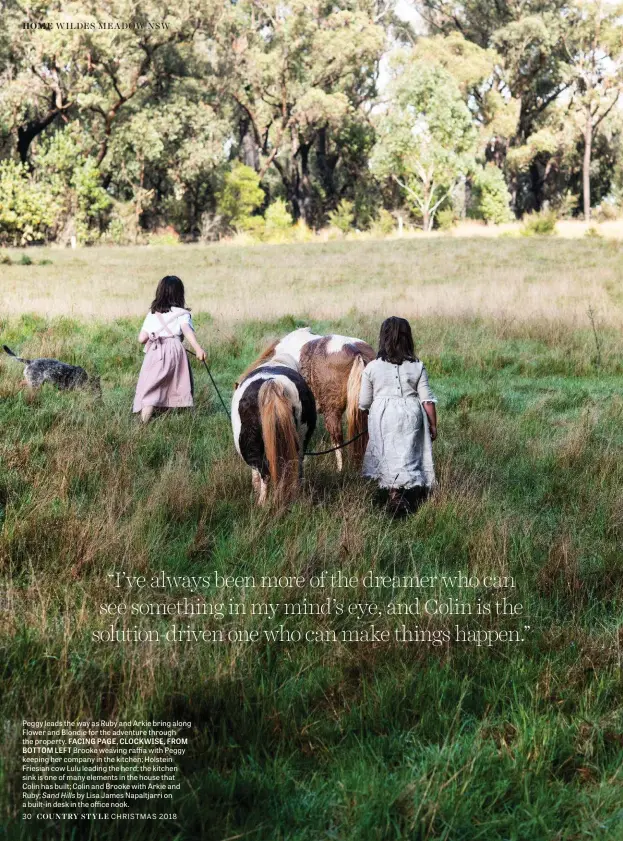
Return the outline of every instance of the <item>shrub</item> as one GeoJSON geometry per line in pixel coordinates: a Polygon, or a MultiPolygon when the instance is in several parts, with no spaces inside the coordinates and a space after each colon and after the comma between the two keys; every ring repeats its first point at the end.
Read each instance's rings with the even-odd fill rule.
{"type": "Polygon", "coordinates": [[[293,220],[291,215],[287,209],[286,202],[282,199],[276,199],[267,209],[265,213],[265,238],[270,241],[284,242],[292,237],[293,220]]]}
{"type": "Polygon", "coordinates": [[[239,228],[239,232],[242,233],[247,234],[252,241],[261,241],[264,239],[265,229],[265,222],[263,217],[259,216],[248,216],[243,225],[239,228]]]}
{"type": "Polygon", "coordinates": [[[83,243],[93,242],[99,238],[104,223],[102,221],[104,216],[110,209],[112,205],[112,200],[101,184],[101,173],[93,158],[88,158],[81,165],[77,165],[72,176],[71,185],[75,191],[75,201],[77,206],[76,217],[76,233],[79,241],[83,243]]]}
{"type": "Polygon", "coordinates": [[[150,245],[163,246],[174,246],[180,244],[180,237],[177,231],[169,225],[167,228],[155,231],[149,235],[148,242],[150,245]]]}
{"type": "Polygon", "coordinates": [[[114,242],[116,244],[120,245],[128,242],[126,228],[122,219],[117,216],[113,216],[103,237],[105,240],[114,242]]]}
{"type": "Polygon", "coordinates": [[[109,211],[113,205],[112,198],[102,185],[102,173],[94,158],[87,153],[84,137],[76,135],[74,123],[64,129],[57,131],[45,138],[35,152],[34,159],[38,180],[45,184],[56,203],[58,214],[56,232],[66,244],[74,234],[80,243],[88,244],[97,241],[108,224],[109,211]]]}
{"type": "Polygon", "coordinates": [[[251,222],[252,215],[263,203],[265,195],[260,185],[259,175],[251,167],[238,163],[225,175],[224,186],[217,196],[218,212],[226,218],[230,226],[238,230],[249,230],[256,224],[251,222]]]}
{"type": "Polygon", "coordinates": [[[22,254],[19,260],[19,265],[29,266],[33,264],[33,260],[26,254],[22,254]]]}
{"type": "Polygon", "coordinates": [[[437,212],[435,219],[438,229],[442,231],[449,231],[456,225],[456,217],[454,209],[451,207],[445,207],[437,212]]]}
{"type": "Polygon", "coordinates": [[[332,227],[340,231],[344,234],[348,233],[352,228],[355,216],[353,202],[342,199],[335,210],[329,213],[329,220],[332,227]]]}
{"type": "Polygon", "coordinates": [[[375,221],[372,229],[374,233],[377,233],[383,236],[388,236],[395,232],[396,226],[395,220],[392,214],[384,208],[381,208],[375,221]]]}
{"type": "Polygon", "coordinates": [[[476,214],[489,224],[500,224],[511,221],[513,217],[510,208],[510,195],[502,171],[496,166],[492,164],[486,166],[476,174],[473,185],[476,202],[476,214]]]}
{"type": "Polygon", "coordinates": [[[0,254],[0,265],[12,265],[12,260],[9,254],[0,254]]]}
{"type": "Polygon", "coordinates": [[[108,225],[102,237],[105,241],[121,245],[138,242],[139,237],[139,231],[137,227],[135,210],[131,201],[126,202],[116,201],[113,204],[113,211],[108,225]]]}
{"type": "MultiPolygon", "coordinates": [[[[370,171],[361,171],[353,183],[353,209],[354,217],[353,226],[362,230],[370,230],[374,228],[382,207],[381,202],[382,198],[379,192],[377,184],[370,171]]],[[[320,202],[322,206],[326,200],[326,195],[322,195],[320,202]]]]}
{"type": "Polygon", "coordinates": [[[555,212],[551,210],[535,212],[524,215],[521,233],[524,236],[547,236],[555,234],[557,217],[555,212]]]}
{"type": "Polygon", "coordinates": [[[586,229],[584,236],[588,238],[597,238],[601,239],[602,235],[599,230],[595,225],[591,225],[586,229]]]}
{"type": "Polygon", "coordinates": [[[59,212],[59,208],[52,193],[42,184],[36,182],[29,174],[26,165],[8,160],[0,162],[0,238],[8,244],[15,245],[24,245],[31,241],[47,239],[56,224],[59,212]]]}
{"type": "Polygon", "coordinates": [[[598,208],[596,210],[596,217],[599,222],[606,221],[615,221],[621,216],[621,208],[615,203],[611,201],[602,201],[598,208]]]}
{"type": "Polygon", "coordinates": [[[570,219],[574,217],[579,204],[579,197],[575,195],[568,189],[557,201],[555,205],[556,214],[559,219],[570,219]]]}
{"type": "Polygon", "coordinates": [[[300,243],[313,241],[315,237],[315,233],[306,223],[301,217],[293,227],[293,235],[294,241],[300,243]]]}

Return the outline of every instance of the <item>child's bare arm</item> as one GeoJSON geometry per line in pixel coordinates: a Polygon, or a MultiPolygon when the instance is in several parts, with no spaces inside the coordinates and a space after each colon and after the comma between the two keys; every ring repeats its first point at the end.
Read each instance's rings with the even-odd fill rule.
{"type": "Polygon", "coordinates": [[[193,349],[199,361],[205,361],[206,357],[206,353],[197,341],[194,330],[188,324],[182,324],[182,330],[184,335],[193,349]]]}
{"type": "Polygon", "coordinates": [[[141,330],[138,339],[139,343],[144,345],[149,339],[149,334],[146,330],[141,330]]]}
{"type": "Polygon", "coordinates": [[[367,369],[364,369],[362,375],[359,399],[359,409],[366,412],[370,409],[373,399],[373,386],[369,376],[367,369]]]}
{"type": "Polygon", "coordinates": [[[437,436],[437,425],[436,408],[435,403],[427,401],[422,403],[424,409],[427,415],[429,423],[429,428],[431,440],[434,441],[437,436]]]}

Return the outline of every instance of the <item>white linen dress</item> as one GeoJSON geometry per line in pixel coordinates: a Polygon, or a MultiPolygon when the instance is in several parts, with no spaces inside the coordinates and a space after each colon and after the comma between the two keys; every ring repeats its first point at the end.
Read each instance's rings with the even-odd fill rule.
{"type": "Polygon", "coordinates": [[[406,361],[399,366],[380,359],[375,359],[363,370],[359,404],[360,409],[369,410],[368,423],[369,439],[363,463],[363,476],[379,482],[380,487],[389,489],[423,487],[431,489],[436,483],[427,414],[422,407],[423,402],[438,402],[429,386],[426,370],[421,361],[406,361]]]}

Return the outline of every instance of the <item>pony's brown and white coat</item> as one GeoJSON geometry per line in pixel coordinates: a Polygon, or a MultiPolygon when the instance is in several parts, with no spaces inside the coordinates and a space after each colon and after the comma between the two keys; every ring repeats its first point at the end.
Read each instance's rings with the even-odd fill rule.
{"type": "MultiPolygon", "coordinates": [[[[312,333],[309,328],[300,328],[290,333],[274,345],[274,354],[287,353],[297,361],[302,375],[310,387],[315,399],[317,411],[324,415],[326,427],[334,447],[344,443],[342,428],[342,416],[346,412],[347,422],[347,435],[350,439],[367,430],[366,416],[359,408],[359,397],[362,373],[365,367],[376,355],[372,347],[361,339],[334,334],[323,336],[312,333]]],[[[367,437],[364,433],[353,445],[355,455],[359,460],[365,452],[367,437]]],[[[338,470],[342,468],[342,452],[338,449],[336,455],[338,470]]],[[[263,359],[270,353],[271,347],[263,353],[263,359]]]]}
{"type": "Polygon", "coordinates": [[[265,361],[262,357],[244,374],[233,395],[231,414],[234,441],[237,451],[252,470],[252,483],[260,505],[266,501],[269,479],[278,501],[286,501],[294,495],[302,471],[303,455],[315,428],[316,414],[314,399],[310,389],[299,372],[297,362],[290,356],[282,352],[265,361]]]}

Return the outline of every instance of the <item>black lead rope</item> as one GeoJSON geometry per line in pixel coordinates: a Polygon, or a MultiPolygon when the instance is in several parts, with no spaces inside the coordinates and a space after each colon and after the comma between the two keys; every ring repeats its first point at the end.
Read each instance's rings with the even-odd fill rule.
{"type": "MultiPolygon", "coordinates": [[[[349,440],[339,445],[320,451],[305,451],[304,456],[318,456],[328,454],[346,447],[362,437],[365,433],[365,431],[359,433],[349,440]]],[[[207,372],[213,386],[218,396],[223,409],[229,418],[230,413],[207,364],[205,360],[203,360],[203,364],[207,372]]],[[[196,357],[195,353],[185,347],[186,352],[191,355],[196,357]]]]}
{"type": "Polygon", "coordinates": [[[229,416],[230,414],[230,410],[228,410],[226,405],[215,381],[209,369],[205,360],[203,360],[203,363],[210,379],[215,390],[220,400],[222,406],[225,412],[229,416]]]}
{"type": "Polygon", "coordinates": [[[359,433],[355,436],[342,444],[333,447],[325,450],[311,452],[306,450],[304,453],[305,456],[318,456],[330,453],[343,448],[351,444],[357,440],[361,437],[366,434],[365,431],[359,433]]]}
{"type": "MultiPolygon", "coordinates": [[[[208,366],[204,358],[203,364],[207,372],[211,382],[218,396],[223,409],[228,416],[230,415],[230,411],[227,407],[223,398],[214,379],[208,366]]],[[[195,353],[187,348],[184,348],[188,354],[196,357],[195,353]]]]}

